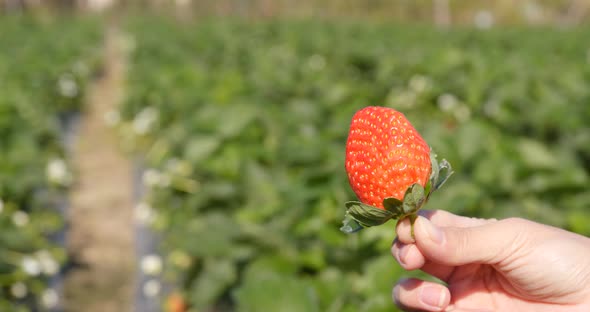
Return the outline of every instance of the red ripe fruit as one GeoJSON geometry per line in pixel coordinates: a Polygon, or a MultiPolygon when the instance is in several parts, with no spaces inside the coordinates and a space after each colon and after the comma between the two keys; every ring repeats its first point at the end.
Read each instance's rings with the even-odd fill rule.
{"type": "Polygon", "coordinates": [[[185,300],[181,295],[177,293],[173,293],[166,299],[165,306],[165,311],[168,312],[185,312],[189,309],[185,300]]]}
{"type": "Polygon", "coordinates": [[[351,187],[361,202],[346,202],[347,211],[341,230],[347,233],[355,232],[363,228],[382,224],[391,219],[402,219],[408,216],[413,223],[419,209],[426,203],[430,195],[444,183],[452,173],[451,165],[444,159],[439,163],[428,145],[403,114],[391,108],[370,106],[362,109],[353,116],[346,146],[345,167],[351,187]]]}
{"type": "Polygon", "coordinates": [[[403,114],[391,108],[370,106],[360,110],[353,116],[346,146],[346,160],[345,165],[351,187],[361,202],[370,205],[383,209],[383,199],[393,197],[402,200],[407,189],[415,183],[425,187],[431,173],[430,147],[424,140],[403,114]]]}

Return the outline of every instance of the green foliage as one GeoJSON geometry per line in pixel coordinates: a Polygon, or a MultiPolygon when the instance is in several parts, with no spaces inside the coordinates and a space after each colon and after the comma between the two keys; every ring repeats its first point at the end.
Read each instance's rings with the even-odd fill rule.
{"type": "Polygon", "coordinates": [[[62,246],[55,246],[50,237],[64,225],[56,211],[65,199],[65,189],[71,181],[72,175],[65,160],[64,121],[68,113],[81,109],[85,85],[97,68],[99,57],[100,32],[99,24],[92,20],[76,20],[68,18],[40,19],[27,16],[3,16],[0,20],[0,128],[0,238],[0,311],[26,311],[30,308],[45,309],[55,304],[55,290],[47,288],[47,281],[57,274],[66,257],[62,246]]]}
{"type": "Polygon", "coordinates": [[[386,105],[403,111],[440,156],[453,164],[455,174],[440,192],[433,194],[426,209],[441,209],[476,217],[521,216],[589,235],[590,110],[588,30],[504,29],[485,31],[459,29],[442,32],[427,28],[351,22],[275,21],[249,23],[222,20],[182,24],[153,19],[135,20],[127,26],[135,45],[130,54],[127,100],[121,108],[119,129],[126,148],[143,156],[148,169],[143,180],[149,191],[146,199],[156,217],[144,220],[163,233],[162,252],[168,255],[172,275],[196,309],[228,309],[242,311],[392,311],[390,291],[396,279],[406,275],[388,253],[394,235],[393,222],[348,236],[339,232],[346,202],[354,198],[344,172],[344,146],[350,119],[355,111],[367,105],[386,105]]]}

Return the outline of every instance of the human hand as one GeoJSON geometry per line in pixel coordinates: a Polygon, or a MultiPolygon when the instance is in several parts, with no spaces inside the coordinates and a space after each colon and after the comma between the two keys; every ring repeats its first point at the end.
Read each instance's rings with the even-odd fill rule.
{"type": "Polygon", "coordinates": [[[401,280],[394,288],[393,296],[396,303],[406,311],[451,311],[455,312],[478,311],[558,312],[562,311],[575,312],[590,311],[590,239],[564,230],[516,218],[497,221],[464,217],[440,211],[423,211],[414,224],[414,239],[411,235],[409,220],[400,221],[396,229],[397,237],[390,251],[405,270],[419,269],[445,282],[445,285],[414,279],[401,280]]]}

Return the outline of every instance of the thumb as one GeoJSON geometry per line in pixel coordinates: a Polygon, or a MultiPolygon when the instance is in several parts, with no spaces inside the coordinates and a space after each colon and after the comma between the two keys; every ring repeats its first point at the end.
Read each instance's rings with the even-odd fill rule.
{"type": "Polygon", "coordinates": [[[526,241],[524,234],[527,227],[526,221],[515,218],[492,222],[472,227],[438,227],[424,217],[420,216],[415,220],[414,229],[416,244],[426,259],[445,265],[454,266],[475,263],[494,264],[522,251],[526,241]]]}

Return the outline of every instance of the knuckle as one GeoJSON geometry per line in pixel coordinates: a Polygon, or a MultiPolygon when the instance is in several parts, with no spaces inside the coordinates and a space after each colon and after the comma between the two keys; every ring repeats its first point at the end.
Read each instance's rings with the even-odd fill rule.
{"type": "Polygon", "coordinates": [[[527,247],[531,241],[530,228],[534,223],[528,220],[516,217],[512,217],[500,221],[502,224],[502,230],[506,231],[510,231],[509,240],[506,241],[504,248],[498,251],[497,259],[501,262],[510,261],[517,253],[522,252],[527,249],[527,247]]]}
{"type": "Polygon", "coordinates": [[[456,247],[455,245],[456,251],[453,255],[453,256],[457,258],[457,260],[461,258],[467,253],[468,253],[471,248],[471,236],[469,235],[469,231],[464,229],[457,229],[458,232],[456,234],[454,239],[455,241],[456,247]]]}
{"type": "Polygon", "coordinates": [[[521,226],[527,225],[531,222],[527,220],[519,217],[512,217],[502,220],[503,223],[513,226],[517,228],[521,226]]]}

